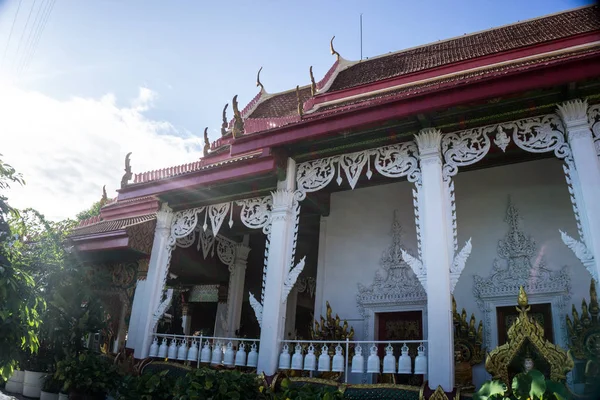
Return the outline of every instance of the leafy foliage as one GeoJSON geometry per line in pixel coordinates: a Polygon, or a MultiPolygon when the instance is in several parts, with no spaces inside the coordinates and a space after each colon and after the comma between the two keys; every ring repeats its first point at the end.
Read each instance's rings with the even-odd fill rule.
{"type": "MultiPolygon", "coordinates": [[[[22,268],[18,262],[20,255],[20,249],[15,245],[18,237],[12,234],[8,219],[18,217],[18,212],[10,207],[5,196],[0,192],[0,380],[7,379],[17,365],[22,352],[31,354],[36,352],[39,346],[37,331],[41,322],[40,314],[44,309],[44,302],[37,289],[32,275],[22,268]]],[[[11,183],[24,184],[21,176],[9,165],[0,160],[0,190],[4,191],[9,188],[11,183]]]]}
{"type": "Polygon", "coordinates": [[[487,381],[482,386],[473,396],[473,400],[565,400],[568,396],[568,391],[564,384],[546,379],[542,373],[536,370],[532,370],[527,373],[521,373],[516,375],[513,379],[511,387],[513,392],[508,395],[506,385],[498,381],[487,381]]]}
{"type": "Polygon", "coordinates": [[[311,385],[293,386],[287,377],[281,383],[281,391],[271,393],[271,397],[275,400],[284,400],[288,399],[297,400],[337,400],[343,398],[343,394],[335,387],[322,387],[311,385]]]}
{"type": "Polygon", "coordinates": [[[173,399],[180,400],[210,399],[217,400],[251,400],[263,398],[259,390],[258,377],[254,374],[245,374],[238,371],[218,371],[205,368],[201,368],[191,372],[177,382],[173,397],[173,399]]]}
{"type": "Polygon", "coordinates": [[[137,376],[128,375],[124,377],[119,388],[115,399],[122,400],[168,400],[172,399],[176,381],[166,369],[157,374],[150,374],[148,373],[137,376]]]}
{"type": "Polygon", "coordinates": [[[92,204],[92,205],[89,209],[79,212],[76,216],[77,221],[82,221],[87,219],[91,217],[100,215],[100,210],[102,206],[102,200],[101,200],[92,204]]]}
{"type": "Polygon", "coordinates": [[[112,364],[108,358],[100,355],[88,352],[84,352],[75,357],[69,356],[65,359],[57,363],[56,371],[53,377],[63,383],[63,390],[70,392],[83,393],[91,395],[108,393],[117,388],[119,377],[116,367],[112,364]]]}

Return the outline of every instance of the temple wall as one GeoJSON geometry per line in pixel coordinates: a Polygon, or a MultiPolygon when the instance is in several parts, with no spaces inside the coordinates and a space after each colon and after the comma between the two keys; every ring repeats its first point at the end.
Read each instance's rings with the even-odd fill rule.
{"type": "MultiPolygon", "coordinates": [[[[472,238],[473,250],[455,290],[455,296],[459,310],[464,307],[480,320],[483,316],[473,297],[473,275],[489,276],[497,251],[498,242],[507,232],[508,226],[504,220],[509,194],[521,215],[523,231],[533,237],[537,244],[537,252],[532,259],[532,263],[544,256],[549,269],[557,270],[566,265],[570,268],[572,295],[571,302],[580,305],[583,295],[587,298],[591,275],[562,242],[559,233],[559,228],[575,236],[577,231],[571,204],[560,160],[549,159],[460,173],[455,178],[456,206],[459,250],[468,238],[472,238]]],[[[378,268],[385,275],[379,264],[382,253],[391,245],[391,222],[394,208],[399,210],[399,219],[404,229],[403,243],[405,248],[416,254],[417,247],[412,194],[413,183],[397,182],[392,184],[336,193],[331,196],[331,215],[323,219],[320,238],[315,315],[325,311],[325,300],[329,301],[334,312],[354,326],[358,338],[363,338],[363,327],[356,300],[358,282],[370,286],[378,268]]],[[[484,377],[480,372],[476,380],[481,381],[484,377]]]]}

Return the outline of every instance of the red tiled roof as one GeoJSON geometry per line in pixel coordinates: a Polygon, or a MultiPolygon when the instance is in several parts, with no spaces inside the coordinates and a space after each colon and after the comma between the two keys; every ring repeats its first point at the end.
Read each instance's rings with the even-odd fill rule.
{"type": "Polygon", "coordinates": [[[320,108],[316,113],[305,116],[305,118],[320,117],[327,113],[336,112],[340,112],[350,108],[358,107],[364,103],[371,105],[375,102],[384,101],[390,98],[398,98],[423,93],[432,90],[438,90],[449,85],[455,86],[464,82],[482,79],[498,75],[506,74],[514,70],[522,70],[541,65],[545,65],[555,63],[568,58],[581,57],[591,54],[596,54],[600,52],[600,45],[589,49],[566,53],[510,64],[488,68],[444,78],[433,80],[423,83],[417,83],[393,90],[371,94],[358,98],[350,99],[320,108]]]}
{"type": "Polygon", "coordinates": [[[445,65],[516,49],[523,47],[594,31],[600,29],[600,16],[599,7],[593,6],[573,10],[532,20],[514,24],[431,44],[360,62],[340,72],[330,88],[330,92],[354,87],[397,76],[421,71],[445,65]]]}
{"type": "MultiPolygon", "coordinates": [[[[274,95],[260,103],[254,112],[248,117],[252,119],[257,118],[269,118],[282,117],[294,115],[298,115],[298,106],[296,90],[293,90],[274,95]]],[[[311,97],[311,90],[309,85],[308,87],[299,88],[300,98],[303,103],[311,97]]]]}
{"type": "Polygon", "coordinates": [[[136,225],[151,221],[156,219],[156,213],[138,216],[98,222],[76,228],[72,232],[69,236],[74,237],[103,233],[124,229],[136,225]]]}
{"type": "Polygon", "coordinates": [[[128,185],[129,186],[137,184],[160,180],[199,171],[220,167],[224,165],[260,157],[263,152],[259,151],[233,158],[229,158],[224,160],[208,164],[207,165],[204,159],[192,163],[151,171],[135,174],[133,183],[128,185]]]}

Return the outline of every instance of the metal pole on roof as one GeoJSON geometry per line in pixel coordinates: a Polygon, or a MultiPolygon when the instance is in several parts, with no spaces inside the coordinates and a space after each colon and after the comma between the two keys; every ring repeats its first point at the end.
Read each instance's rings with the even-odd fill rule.
{"type": "Polygon", "coordinates": [[[364,59],[363,58],[363,42],[362,37],[363,39],[362,30],[362,12],[360,15],[360,60],[364,59]]]}

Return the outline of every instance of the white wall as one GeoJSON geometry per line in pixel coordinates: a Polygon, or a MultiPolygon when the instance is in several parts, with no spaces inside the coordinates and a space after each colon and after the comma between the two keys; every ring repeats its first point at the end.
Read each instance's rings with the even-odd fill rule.
{"type": "MultiPolygon", "coordinates": [[[[469,315],[474,312],[479,321],[483,316],[474,300],[472,292],[473,274],[488,276],[497,253],[497,242],[507,233],[508,226],[504,221],[509,194],[523,219],[522,226],[525,232],[533,236],[537,244],[537,252],[532,261],[541,256],[545,256],[548,269],[557,270],[566,265],[571,268],[572,302],[579,305],[583,296],[587,298],[591,276],[560,239],[559,228],[573,235],[577,233],[575,221],[560,160],[548,159],[462,173],[455,177],[456,206],[459,248],[472,236],[473,250],[455,290],[455,296],[459,309],[465,307],[469,315]]],[[[358,338],[362,338],[363,328],[356,304],[357,282],[368,285],[372,282],[382,253],[390,244],[391,221],[394,209],[400,209],[399,218],[404,228],[404,245],[416,254],[416,238],[411,190],[413,185],[407,182],[398,182],[387,185],[336,193],[331,196],[331,212],[321,232],[317,281],[316,316],[325,311],[325,301],[329,300],[334,312],[354,326],[358,338]]]]}

